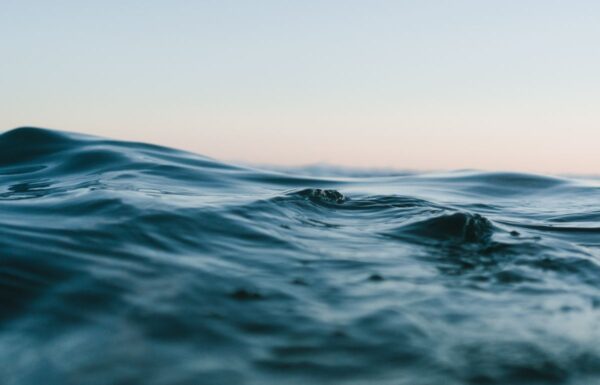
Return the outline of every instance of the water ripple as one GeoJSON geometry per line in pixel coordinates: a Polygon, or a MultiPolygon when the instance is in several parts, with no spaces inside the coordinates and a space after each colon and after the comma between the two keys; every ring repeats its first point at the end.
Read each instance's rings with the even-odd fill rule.
{"type": "Polygon", "coordinates": [[[600,381],[600,230],[600,190],[597,181],[527,174],[466,171],[435,174],[355,171],[325,167],[267,170],[231,165],[198,155],[146,144],[122,142],[38,128],[20,128],[0,135],[0,376],[3,384],[328,384],[593,384],[600,381]]]}

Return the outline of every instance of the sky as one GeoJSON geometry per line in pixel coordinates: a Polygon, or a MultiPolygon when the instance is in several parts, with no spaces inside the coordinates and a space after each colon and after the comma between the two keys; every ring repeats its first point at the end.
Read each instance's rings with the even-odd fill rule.
{"type": "Polygon", "coordinates": [[[154,1],[54,1],[0,0],[0,132],[19,126],[35,126],[159,144],[188,150],[224,160],[257,164],[296,165],[323,163],[357,167],[428,170],[473,169],[553,173],[599,174],[600,159],[600,1],[538,0],[501,1],[365,0],[154,1]]]}

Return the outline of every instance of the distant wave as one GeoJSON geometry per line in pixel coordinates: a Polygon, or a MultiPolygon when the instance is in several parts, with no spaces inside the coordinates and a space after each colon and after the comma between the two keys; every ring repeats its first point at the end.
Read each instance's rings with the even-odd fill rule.
{"type": "Polygon", "coordinates": [[[207,157],[153,145],[118,141],[37,128],[20,128],[0,134],[0,377],[2,384],[411,384],[594,384],[600,382],[600,189],[599,181],[528,174],[467,171],[431,174],[343,169],[328,167],[265,170],[227,164],[207,157]]]}

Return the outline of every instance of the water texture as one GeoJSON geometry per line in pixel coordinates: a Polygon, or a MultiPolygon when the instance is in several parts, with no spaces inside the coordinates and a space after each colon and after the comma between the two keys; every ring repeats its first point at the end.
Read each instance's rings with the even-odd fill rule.
{"type": "Polygon", "coordinates": [[[35,128],[20,128],[0,135],[0,380],[4,385],[125,384],[395,384],[600,384],[600,181],[513,173],[456,172],[435,174],[383,173],[320,168],[268,171],[230,165],[201,156],[147,144],[122,142],[35,128]]]}

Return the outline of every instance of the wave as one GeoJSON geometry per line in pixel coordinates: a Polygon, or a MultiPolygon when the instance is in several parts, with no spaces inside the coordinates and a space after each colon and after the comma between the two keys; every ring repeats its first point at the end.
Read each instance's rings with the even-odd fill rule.
{"type": "Polygon", "coordinates": [[[393,236],[400,237],[408,236],[421,239],[450,240],[461,243],[480,243],[485,242],[490,239],[493,233],[493,225],[488,219],[478,214],[472,214],[460,212],[456,212],[451,214],[444,214],[418,221],[412,222],[395,229],[393,236]]]}
{"type": "Polygon", "coordinates": [[[0,134],[0,363],[2,384],[126,383],[131,384],[335,384],[434,384],[572,384],[599,382],[600,250],[598,227],[600,188],[597,181],[530,174],[465,171],[432,174],[342,169],[326,166],[266,170],[230,164],[199,155],[149,144],[115,141],[78,134],[35,128],[20,128],[0,134]]]}

